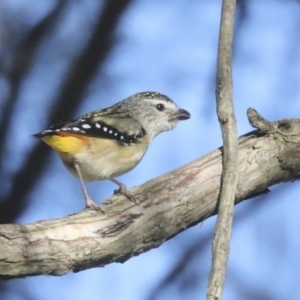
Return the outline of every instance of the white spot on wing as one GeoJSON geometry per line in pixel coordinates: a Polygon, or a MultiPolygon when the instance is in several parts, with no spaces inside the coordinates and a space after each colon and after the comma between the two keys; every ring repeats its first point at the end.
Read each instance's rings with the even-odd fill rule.
{"type": "Polygon", "coordinates": [[[112,134],[114,132],[111,130],[109,130],[109,134],[112,134]]]}
{"type": "Polygon", "coordinates": [[[103,127],[103,131],[106,132],[108,130],[107,127],[103,127]]]}
{"type": "Polygon", "coordinates": [[[98,123],[97,123],[94,125],[98,128],[101,128],[101,125],[98,123]]]}
{"type": "Polygon", "coordinates": [[[76,127],[72,127],[72,130],[75,131],[80,131],[80,128],[76,127]]]}
{"type": "Polygon", "coordinates": [[[92,127],[88,124],[84,124],[83,123],[82,128],[89,129],[92,127]]]}

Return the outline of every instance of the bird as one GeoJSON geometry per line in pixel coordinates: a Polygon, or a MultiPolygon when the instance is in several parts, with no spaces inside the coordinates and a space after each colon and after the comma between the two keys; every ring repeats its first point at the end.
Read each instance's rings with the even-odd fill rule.
{"type": "Polygon", "coordinates": [[[66,168],[74,175],[79,178],[85,201],[86,208],[97,210],[102,210],[91,198],[88,193],[84,182],[107,180],[114,182],[120,188],[114,192],[119,193],[125,196],[133,202],[138,203],[137,199],[128,191],[126,186],[115,178],[130,171],[140,162],[147,150],[151,142],[158,134],[175,128],[179,121],[189,119],[191,116],[189,112],[180,108],[168,97],[163,94],[151,91],[137,93],[117,103],[110,107],[94,111],[86,114],[73,121],[56,124],[43,131],[33,135],[35,137],[40,139],[57,152],[66,168]]]}

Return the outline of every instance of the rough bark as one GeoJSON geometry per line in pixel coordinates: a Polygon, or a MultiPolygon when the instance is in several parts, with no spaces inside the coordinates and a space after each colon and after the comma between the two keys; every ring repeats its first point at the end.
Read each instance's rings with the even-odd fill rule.
{"type": "MultiPolygon", "coordinates": [[[[41,221],[33,224],[19,225],[0,225],[0,278],[12,278],[44,274],[57,275],[62,275],[72,271],[78,271],[94,267],[103,266],[112,262],[123,262],[133,256],[159,246],[164,242],[185,229],[198,223],[215,213],[218,199],[222,170],[222,147],[199,159],[171,172],[130,190],[142,202],[136,205],[121,196],[115,196],[105,201],[102,206],[107,215],[89,209],[61,219],[41,221]]],[[[255,131],[239,138],[239,170],[240,174],[235,203],[268,192],[268,187],[277,183],[298,179],[300,172],[300,120],[296,119],[283,120],[272,123],[266,121],[256,113],[252,108],[248,112],[251,124],[261,130],[255,131]]]]}

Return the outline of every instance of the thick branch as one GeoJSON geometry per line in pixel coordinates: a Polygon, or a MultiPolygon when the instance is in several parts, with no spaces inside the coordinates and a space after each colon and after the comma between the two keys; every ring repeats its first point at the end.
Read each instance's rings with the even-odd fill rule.
{"type": "Polygon", "coordinates": [[[234,201],[238,182],[238,145],[236,123],[233,103],[232,90],[232,48],[235,8],[236,3],[235,0],[223,0],[218,52],[217,79],[216,100],[217,98],[217,111],[222,133],[224,147],[223,152],[223,168],[222,181],[219,201],[217,222],[215,228],[215,236],[212,249],[212,263],[207,291],[207,299],[213,300],[222,298],[222,293],[225,280],[226,269],[229,252],[232,227],[234,201]]]}
{"type": "MultiPolygon", "coordinates": [[[[86,210],[62,219],[41,221],[34,224],[20,225],[0,225],[0,274],[2,278],[13,278],[43,274],[60,275],[73,271],[78,271],[94,267],[103,266],[112,262],[123,262],[131,257],[156,247],[188,227],[195,225],[216,212],[222,171],[222,147],[201,158],[165,175],[159,177],[130,190],[142,203],[135,205],[121,196],[115,196],[105,201],[102,206],[107,215],[94,211],[86,210]]],[[[257,131],[248,134],[239,139],[239,167],[240,175],[236,198],[237,202],[268,192],[268,187],[277,183],[297,179],[300,174],[300,120],[283,120],[274,123],[273,132],[263,134],[257,131]]]]}

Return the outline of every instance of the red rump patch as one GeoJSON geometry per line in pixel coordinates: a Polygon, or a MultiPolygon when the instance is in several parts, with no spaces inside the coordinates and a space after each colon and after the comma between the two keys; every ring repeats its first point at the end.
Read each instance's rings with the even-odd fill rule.
{"type": "Polygon", "coordinates": [[[61,132],[57,132],[57,136],[58,135],[62,137],[74,137],[81,140],[85,142],[88,142],[89,138],[90,137],[88,137],[81,135],[68,132],[63,132],[59,131],[61,132]]]}
{"type": "Polygon", "coordinates": [[[57,135],[64,137],[67,136],[76,136],[77,138],[78,135],[71,134],[67,132],[57,132],[57,135]]]}

